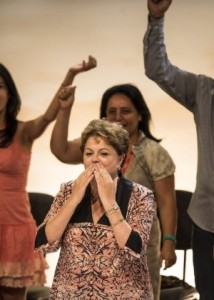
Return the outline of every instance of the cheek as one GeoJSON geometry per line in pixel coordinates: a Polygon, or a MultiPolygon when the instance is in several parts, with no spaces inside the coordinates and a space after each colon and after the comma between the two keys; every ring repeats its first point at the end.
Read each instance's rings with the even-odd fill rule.
{"type": "Polygon", "coordinates": [[[106,169],[112,170],[116,170],[118,167],[118,162],[114,160],[106,162],[100,162],[102,163],[105,168],[106,166],[106,169]]]}
{"type": "Polygon", "coordinates": [[[83,164],[85,168],[89,166],[91,162],[90,161],[88,158],[83,156],[83,164]]]}

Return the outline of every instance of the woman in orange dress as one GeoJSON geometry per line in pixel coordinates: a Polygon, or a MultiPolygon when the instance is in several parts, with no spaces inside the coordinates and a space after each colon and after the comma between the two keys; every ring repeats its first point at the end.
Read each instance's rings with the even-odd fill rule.
{"type": "MultiPolygon", "coordinates": [[[[44,114],[33,120],[27,121],[21,121],[17,120],[17,115],[20,109],[21,101],[15,84],[11,75],[4,65],[0,64],[0,208],[0,299],[7,300],[7,299],[22,300],[26,299],[26,287],[32,285],[45,283],[45,275],[46,263],[42,255],[34,252],[34,242],[36,231],[36,225],[30,211],[30,206],[26,186],[31,156],[31,151],[34,140],[38,138],[44,131],[50,122],[56,119],[59,107],[58,93],[62,89],[61,85],[59,90],[44,114]]],[[[70,69],[62,84],[64,87],[76,74],[90,69],[96,66],[96,62],[93,57],[89,57],[88,62],[83,61],[82,63],[70,69]]]]}

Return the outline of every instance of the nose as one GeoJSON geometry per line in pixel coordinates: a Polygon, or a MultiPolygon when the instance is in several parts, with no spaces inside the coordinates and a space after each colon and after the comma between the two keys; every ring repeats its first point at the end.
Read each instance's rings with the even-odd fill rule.
{"type": "Polygon", "coordinates": [[[98,163],[99,161],[98,155],[94,154],[92,158],[92,163],[98,163]]]}
{"type": "Polygon", "coordinates": [[[117,110],[115,114],[115,120],[116,122],[120,122],[121,120],[121,114],[120,110],[117,110]]]}

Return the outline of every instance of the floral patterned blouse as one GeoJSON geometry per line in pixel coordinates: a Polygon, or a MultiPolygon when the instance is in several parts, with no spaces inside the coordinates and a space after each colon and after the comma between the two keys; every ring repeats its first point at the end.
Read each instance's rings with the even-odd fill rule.
{"type": "Polygon", "coordinates": [[[45,253],[55,251],[61,248],[59,258],[54,277],[49,300],[56,300],[60,299],[67,300],[85,300],[89,299],[94,300],[108,299],[115,300],[123,299],[130,300],[153,300],[152,291],[145,253],[152,223],[153,217],[153,205],[154,197],[152,192],[147,188],[141,185],[129,181],[121,177],[118,184],[116,197],[122,213],[126,220],[133,229],[124,248],[119,247],[107,217],[104,214],[96,224],[93,223],[91,208],[90,193],[90,188],[89,186],[82,201],[71,218],[63,235],[61,240],[49,244],[45,234],[45,226],[48,220],[54,217],[69,197],[72,192],[73,181],[61,185],[60,190],[56,196],[51,208],[44,221],[38,229],[35,245],[36,249],[45,253]]]}

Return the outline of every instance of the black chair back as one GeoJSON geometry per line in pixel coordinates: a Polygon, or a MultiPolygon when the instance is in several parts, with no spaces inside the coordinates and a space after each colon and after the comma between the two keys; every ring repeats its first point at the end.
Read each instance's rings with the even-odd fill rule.
{"type": "MultiPolygon", "coordinates": [[[[43,221],[45,217],[49,210],[54,198],[53,196],[48,194],[36,192],[29,192],[29,197],[31,208],[31,212],[36,222],[37,226],[39,226],[43,221]]],[[[48,300],[50,293],[50,288],[51,287],[39,285],[41,286],[32,286],[27,289],[27,300],[48,300]]]]}
{"type": "Polygon", "coordinates": [[[43,221],[45,217],[49,210],[54,198],[52,195],[43,193],[33,192],[29,192],[29,197],[31,208],[31,212],[36,222],[37,226],[39,226],[43,221]]]}

